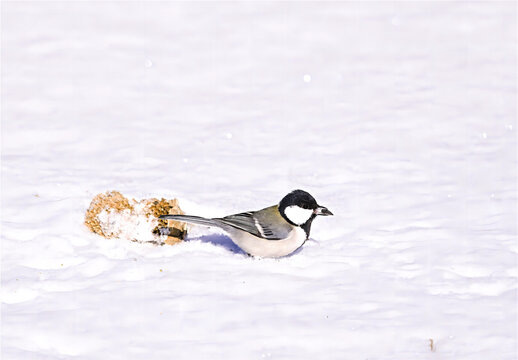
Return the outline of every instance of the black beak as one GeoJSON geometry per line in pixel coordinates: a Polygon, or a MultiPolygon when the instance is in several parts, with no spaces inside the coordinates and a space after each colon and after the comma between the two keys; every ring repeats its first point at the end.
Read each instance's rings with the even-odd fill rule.
{"type": "Polygon", "coordinates": [[[318,206],[314,211],[315,214],[317,215],[328,216],[333,215],[333,213],[325,207],[321,206],[318,206]]]}

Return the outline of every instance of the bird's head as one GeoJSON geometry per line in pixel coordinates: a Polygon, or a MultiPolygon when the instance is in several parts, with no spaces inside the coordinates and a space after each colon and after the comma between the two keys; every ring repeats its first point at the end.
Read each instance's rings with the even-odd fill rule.
{"type": "Polygon", "coordinates": [[[279,204],[279,211],[286,220],[293,225],[303,227],[307,224],[308,226],[307,232],[309,233],[309,227],[313,219],[318,215],[326,216],[334,214],[325,207],[318,205],[315,199],[308,192],[301,190],[294,190],[284,197],[279,204]]]}

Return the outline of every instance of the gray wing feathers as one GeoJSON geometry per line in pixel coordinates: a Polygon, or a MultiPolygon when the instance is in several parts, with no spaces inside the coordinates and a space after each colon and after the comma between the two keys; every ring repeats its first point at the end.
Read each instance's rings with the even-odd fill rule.
{"type": "Polygon", "coordinates": [[[166,215],[160,216],[160,219],[167,219],[185,222],[195,224],[206,226],[216,226],[226,230],[236,228],[250,233],[258,237],[263,237],[256,226],[254,221],[250,213],[244,213],[242,214],[231,215],[223,218],[218,218],[210,219],[196,216],[184,215],[166,215]]]}
{"type": "Polygon", "coordinates": [[[281,218],[276,220],[275,218],[280,216],[274,207],[270,207],[257,212],[248,212],[231,215],[220,218],[207,219],[202,217],[185,215],[164,215],[159,217],[162,219],[169,219],[207,226],[216,226],[228,231],[233,228],[245,231],[257,237],[269,240],[279,240],[286,237],[291,230],[290,225],[281,218]]]}
{"type": "Polygon", "coordinates": [[[247,212],[243,213],[227,216],[223,218],[214,219],[234,227],[248,232],[260,238],[263,238],[271,240],[275,240],[280,239],[274,235],[274,233],[267,226],[263,224],[256,218],[252,212],[247,212]]]}

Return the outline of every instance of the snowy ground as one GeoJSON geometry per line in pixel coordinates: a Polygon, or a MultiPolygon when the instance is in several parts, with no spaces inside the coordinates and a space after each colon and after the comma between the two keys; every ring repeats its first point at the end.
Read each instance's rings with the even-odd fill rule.
{"type": "Polygon", "coordinates": [[[516,127],[516,7],[515,2],[279,3],[2,2],[2,359],[436,359],[517,359],[516,127]],[[199,228],[186,243],[171,247],[104,239],[88,232],[82,223],[86,208],[94,194],[115,189],[131,197],[178,197],[187,213],[216,216],[269,206],[295,187],[305,189],[336,215],[315,220],[311,239],[298,254],[278,260],[250,258],[236,251],[225,236],[199,228]]]}

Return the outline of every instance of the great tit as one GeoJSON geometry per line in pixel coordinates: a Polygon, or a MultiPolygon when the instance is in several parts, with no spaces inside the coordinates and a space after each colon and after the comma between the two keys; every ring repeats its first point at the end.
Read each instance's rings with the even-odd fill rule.
{"type": "Polygon", "coordinates": [[[278,205],[274,205],[257,211],[251,211],[227,216],[220,218],[208,218],[186,215],[162,215],[159,219],[168,219],[211,227],[215,226],[220,228],[230,235],[231,240],[244,251],[252,256],[277,258],[290,254],[302,246],[309,237],[312,222],[317,215],[334,215],[325,207],[319,206],[314,198],[304,190],[294,190],[285,196],[278,205]]]}

